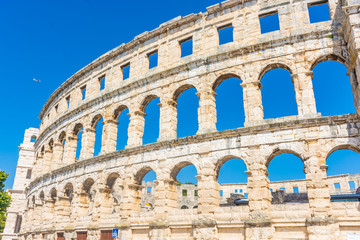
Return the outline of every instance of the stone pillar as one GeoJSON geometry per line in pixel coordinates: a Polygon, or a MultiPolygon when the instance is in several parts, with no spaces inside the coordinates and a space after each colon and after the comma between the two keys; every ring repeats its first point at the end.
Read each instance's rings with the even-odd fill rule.
{"type": "Polygon", "coordinates": [[[311,216],[306,219],[306,223],[309,237],[309,240],[318,240],[327,239],[331,240],[340,239],[340,232],[338,220],[332,217],[330,195],[326,173],[327,169],[325,162],[326,156],[319,151],[321,148],[320,143],[308,143],[309,156],[304,163],[307,183],[307,187],[310,211],[311,216]]]}
{"type": "Polygon", "coordinates": [[[43,173],[43,154],[40,152],[38,155],[37,159],[36,164],[34,167],[34,175],[33,179],[34,179],[42,175],[43,173]]]}
{"type": "Polygon", "coordinates": [[[262,102],[261,88],[261,83],[259,82],[250,82],[248,83],[242,83],[241,86],[243,89],[244,113],[245,111],[245,123],[244,125],[246,126],[250,124],[251,126],[251,122],[259,121],[263,120],[264,116],[262,102]]]}
{"type": "Polygon", "coordinates": [[[59,169],[58,168],[62,166],[63,150],[63,144],[58,142],[54,144],[53,154],[52,159],[51,170],[59,169]]]}
{"type": "Polygon", "coordinates": [[[217,181],[215,169],[212,164],[207,164],[207,166],[203,165],[203,168],[199,171],[199,175],[197,176],[198,180],[198,214],[213,214],[215,210],[220,204],[220,200],[219,185],[217,181]]]}
{"type": "Polygon", "coordinates": [[[163,141],[167,140],[176,139],[177,137],[177,104],[174,100],[170,99],[171,100],[162,100],[160,104],[159,102],[160,110],[160,126],[159,137],[158,141],[163,141]]]}
{"type": "Polygon", "coordinates": [[[69,223],[70,223],[70,216],[72,211],[71,208],[71,200],[69,197],[63,196],[59,196],[55,201],[55,205],[54,210],[57,222],[60,222],[64,224],[69,223]]]}
{"type": "Polygon", "coordinates": [[[46,146],[43,160],[43,167],[42,165],[43,170],[43,174],[50,172],[52,163],[52,155],[53,151],[47,147],[46,146]]]}
{"type": "Polygon", "coordinates": [[[124,181],[123,190],[122,189],[123,195],[120,201],[120,215],[122,220],[126,220],[130,217],[131,213],[140,211],[140,207],[141,195],[140,197],[142,186],[138,184],[131,183],[131,179],[130,181],[124,181]]]}
{"type": "Polygon", "coordinates": [[[117,141],[118,121],[116,121],[111,119],[109,120],[104,121],[103,129],[102,142],[101,154],[104,154],[114,152],[116,151],[117,141]]]}
{"type": "Polygon", "coordinates": [[[253,159],[249,159],[248,171],[246,173],[248,176],[248,180],[247,187],[248,191],[249,209],[250,212],[249,219],[245,220],[245,228],[246,239],[256,240],[259,239],[273,239],[273,237],[276,229],[272,226],[270,217],[271,193],[269,189],[269,182],[267,174],[267,167],[265,164],[265,159],[259,153],[259,149],[254,149],[249,151],[249,155],[253,159]]]}
{"type": "Polygon", "coordinates": [[[142,145],[142,140],[144,132],[145,120],[144,116],[145,118],[146,114],[144,112],[140,111],[134,111],[136,112],[129,113],[130,119],[130,121],[128,129],[128,140],[126,148],[130,148],[140,146],[142,145]]]}
{"type": "Polygon", "coordinates": [[[217,119],[216,110],[216,104],[215,100],[216,94],[211,88],[207,88],[202,91],[195,94],[199,97],[198,119],[199,125],[199,129],[197,133],[198,134],[203,134],[217,131],[216,126],[217,119]]]}
{"type": "Polygon", "coordinates": [[[75,162],[76,158],[77,142],[78,138],[76,137],[69,136],[66,142],[65,143],[65,149],[63,158],[63,162],[66,166],[67,165],[71,164],[75,162]]]}
{"type": "Polygon", "coordinates": [[[170,211],[168,210],[176,209],[177,207],[177,185],[175,181],[171,179],[161,179],[158,177],[159,180],[154,181],[156,184],[156,195],[155,204],[155,212],[160,214],[161,215],[166,214],[170,211]]]}
{"type": "Polygon", "coordinates": [[[295,93],[296,101],[298,109],[298,115],[301,117],[312,117],[317,116],[317,113],[315,100],[312,82],[313,77],[313,73],[312,71],[308,72],[303,71],[305,72],[300,72],[291,75],[291,78],[294,84],[295,93]]]}
{"type": "Polygon", "coordinates": [[[111,189],[103,185],[102,186],[98,186],[94,201],[94,206],[97,214],[93,214],[93,217],[94,221],[97,221],[101,216],[111,214],[112,212],[112,207],[113,203],[110,200],[111,193],[111,189]]]}
{"type": "Polygon", "coordinates": [[[79,159],[81,160],[86,159],[93,157],[94,153],[94,149],[96,133],[96,130],[91,128],[86,128],[82,135],[82,146],[79,159]]]}
{"type": "MultiPolygon", "coordinates": [[[[354,68],[353,72],[352,70],[349,75],[352,88],[354,103],[355,108],[358,115],[360,115],[360,79],[357,77],[358,75],[354,68]]],[[[359,64],[358,71],[360,75],[360,59],[359,61],[359,64]]]]}
{"type": "Polygon", "coordinates": [[[54,200],[50,198],[51,199],[45,199],[43,206],[42,215],[42,220],[45,226],[46,224],[48,227],[52,225],[52,223],[56,223],[56,219],[54,213],[55,202],[54,200]]]}

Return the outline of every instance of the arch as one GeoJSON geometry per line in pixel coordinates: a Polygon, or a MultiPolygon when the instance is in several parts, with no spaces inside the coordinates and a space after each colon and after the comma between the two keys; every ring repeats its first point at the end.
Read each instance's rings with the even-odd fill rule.
{"type": "Polygon", "coordinates": [[[91,124],[91,128],[94,129],[95,129],[99,121],[103,118],[101,114],[99,114],[95,115],[92,119],[91,124]]]}
{"type": "Polygon", "coordinates": [[[170,175],[171,178],[175,181],[177,180],[177,176],[181,169],[183,169],[185,167],[192,165],[196,168],[196,171],[198,171],[198,170],[194,164],[188,161],[183,161],[181,162],[176,164],[172,169],[170,175]]]}
{"type": "Polygon", "coordinates": [[[58,140],[61,145],[66,138],[66,133],[67,132],[63,131],[59,134],[59,136],[58,140]]]}
{"type": "Polygon", "coordinates": [[[48,144],[49,146],[49,150],[52,151],[53,151],[54,143],[54,142],[53,138],[51,138],[48,144]]]}
{"type": "Polygon", "coordinates": [[[75,124],[75,125],[72,131],[73,136],[77,136],[82,128],[83,128],[83,124],[79,123],[75,124]]]}
{"type": "Polygon", "coordinates": [[[284,153],[292,154],[299,158],[304,164],[304,158],[300,155],[302,154],[297,153],[297,152],[290,149],[285,149],[275,148],[266,160],[266,164],[265,164],[267,168],[268,168],[271,161],[276,157],[284,153]]]}
{"type": "Polygon", "coordinates": [[[140,109],[138,109],[142,112],[145,112],[145,110],[149,103],[153,100],[159,98],[157,95],[153,94],[146,96],[144,100],[142,102],[140,106],[140,109]]]}
{"type": "Polygon", "coordinates": [[[39,195],[39,198],[42,204],[43,204],[45,200],[45,196],[44,191],[41,191],[39,195]]]}
{"type": "Polygon", "coordinates": [[[127,109],[128,109],[128,107],[124,105],[120,105],[114,110],[113,114],[113,118],[116,120],[118,120],[118,119],[123,111],[127,109]]]}
{"type": "Polygon", "coordinates": [[[280,68],[278,69],[283,69],[287,70],[291,74],[293,74],[293,72],[290,67],[283,63],[272,63],[267,65],[260,71],[260,73],[258,79],[258,80],[260,83],[262,79],[266,73],[274,69],[280,68]]]}
{"type": "Polygon", "coordinates": [[[229,155],[225,156],[219,159],[216,164],[215,168],[216,174],[216,180],[218,180],[219,174],[221,169],[226,162],[232,159],[236,159],[240,160],[244,162],[246,168],[248,168],[248,166],[246,162],[242,159],[241,158],[234,155],[229,155]]]}
{"type": "Polygon", "coordinates": [[[110,174],[109,174],[108,178],[107,176],[106,185],[110,188],[108,189],[112,189],[115,182],[120,176],[118,173],[112,173],[110,174]]]}
{"type": "Polygon", "coordinates": [[[87,178],[82,185],[82,190],[83,190],[88,193],[89,193],[90,190],[93,185],[94,185],[95,181],[91,178],[87,178]]]}
{"type": "Polygon", "coordinates": [[[197,92],[197,90],[195,86],[191,84],[186,84],[184,85],[183,85],[178,88],[177,89],[174,93],[173,95],[173,99],[176,103],[177,102],[180,95],[184,92],[189,89],[195,88],[197,92]]]}
{"type": "Polygon", "coordinates": [[[52,188],[50,191],[50,195],[49,193],[51,199],[54,200],[56,200],[57,196],[57,192],[56,188],[52,188]]]}
{"type": "Polygon", "coordinates": [[[360,148],[358,146],[350,144],[342,144],[332,148],[327,154],[325,159],[327,162],[328,157],[333,153],[336,151],[341,150],[351,150],[359,154],[360,154],[360,148]]]}
{"type": "Polygon", "coordinates": [[[190,208],[186,205],[182,205],[181,208],[182,209],[188,209],[190,208]]]}
{"type": "Polygon", "coordinates": [[[140,170],[139,169],[135,175],[135,180],[136,184],[137,184],[141,185],[143,180],[147,173],[151,172],[149,171],[154,171],[155,173],[156,175],[156,173],[151,167],[147,166],[144,166],[146,167],[142,167],[140,170]]]}
{"type": "Polygon", "coordinates": [[[313,61],[311,65],[310,69],[312,72],[314,68],[319,64],[326,61],[335,61],[345,65],[348,69],[348,65],[346,60],[342,57],[337,55],[337,54],[332,53],[330,54],[323,55],[317,58],[313,61]]]}
{"type": "Polygon", "coordinates": [[[68,197],[70,200],[71,201],[73,197],[74,189],[73,184],[69,182],[69,183],[66,184],[63,190],[63,192],[64,196],[68,197]]]}
{"type": "Polygon", "coordinates": [[[230,78],[236,78],[240,80],[241,82],[241,78],[237,75],[233,73],[227,73],[225,74],[224,74],[218,77],[217,78],[214,82],[212,86],[213,91],[215,92],[218,86],[224,81],[230,78]]]}

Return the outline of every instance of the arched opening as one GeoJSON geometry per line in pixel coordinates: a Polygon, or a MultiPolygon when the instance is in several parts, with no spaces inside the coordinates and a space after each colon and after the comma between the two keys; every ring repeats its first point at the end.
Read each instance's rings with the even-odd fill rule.
{"type": "Polygon", "coordinates": [[[174,167],[171,173],[171,177],[177,184],[177,206],[180,210],[183,205],[185,205],[189,208],[186,209],[193,208],[198,205],[198,179],[196,178],[197,174],[198,176],[196,167],[190,162],[181,162],[174,167]]]}
{"type": "Polygon", "coordinates": [[[239,77],[233,74],[229,75],[225,75],[217,79],[214,84],[213,87],[214,92],[216,92],[216,102],[217,122],[216,124],[217,130],[221,131],[229,129],[239,128],[244,126],[245,118],[244,107],[243,90],[241,86],[241,81],[239,77]]]}
{"type": "Polygon", "coordinates": [[[110,192],[107,199],[104,200],[106,201],[102,203],[104,209],[102,212],[105,210],[105,213],[111,214],[120,213],[120,203],[121,197],[122,183],[118,173],[111,173],[107,179],[106,185],[110,192]]]}
{"type": "Polygon", "coordinates": [[[184,85],[175,92],[174,96],[174,100],[177,104],[177,138],[189,136],[196,135],[198,128],[198,117],[199,99],[196,95],[197,91],[195,87],[191,85],[184,85]]]}
{"type": "Polygon", "coordinates": [[[82,146],[82,138],[83,128],[82,124],[79,123],[75,125],[73,132],[74,137],[77,139],[76,149],[76,153],[75,157],[77,161],[80,157],[81,150],[82,146]]]}
{"type": "Polygon", "coordinates": [[[288,150],[277,150],[270,157],[267,163],[268,171],[268,177],[270,181],[270,185],[269,187],[272,194],[272,204],[279,204],[291,202],[308,202],[306,179],[305,181],[304,165],[302,160],[298,154],[292,151],[288,150]]]}
{"type": "Polygon", "coordinates": [[[114,113],[115,118],[118,122],[117,131],[117,141],[116,150],[123,150],[127,144],[128,138],[128,128],[130,121],[129,115],[129,111],[127,107],[122,105],[115,110],[115,115],[114,113]]]}
{"type": "Polygon", "coordinates": [[[158,97],[154,95],[147,97],[143,102],[141,111],[145,113],[145,123],[144,127],[143,144],[147,144],[156,142],[159,136],[159,129],[160,111],[160,107],[159,105],[160,101],[158,97]]]}
{"type": "MultiPolygon", "coordinates": [[[[52,188],[50,192],[50,198],[51,202],[50,209],[50,213],[53,214],[55,214],[55,207],[57,199],[57,190],[54,188],[52,188]]],[[[52,216],[56,217],[54,215],[52,216]]]]}
{"type": "Polygon", "coordinates": [[[321,113],[323,117],[324,116],[331,116],[344,114],[355,113],[355,110],[353,97],[352,90],[346,66],[343,64],[343,60],[335,56],[327,56],[330,58],[322,58],[315,62],[312,68],[313,74],[313,84],[314,94],[316,102],[317,111],[321,113]]]}
{"type": "Polygon", "coordinates": [[[143,211],[149,211],[153,210],[155,205],[156,185],[156,173],[149,167],[145,167],[140,170],[136,175],[135,179],[136,179],[137,184],[141,185],[141,199],[140,204],[142,212],[143,211]]]}
{"type": "Polygon", "coordinates": [[[94,117],[92,121],[92,127],[95,131],[95,138],[94,151],[94,155],[92,156],[97,156],[100,154],[102,146],[103,125],[103,119],[101,115],[98,115],[94,117]]]}
{"type": "Polygon", "coordinates": [[[59,140],[58,140],[61,147],[61,151],[60,162],[62,166],[65,163],[63,162],[64,160],[65,145],[66,143],[66,134],[63,130],[59,136],[59,140]]]}
{"type": "Polygon", "coordinates": [[[71,213],[73,209],[71,208],[72,206],[72,202],[74,194],[73,186],[71,183],[67,183],[64,188],[63,193],[64,198],[62,200],[62,204],[63,208],[61,209],[65,212],[63,212],[63,216],[70,217],[71,213]]]}
{"type": "Polygon", "coordinates": [[[35,143],[37,138],[35,135],[32,135],[30,139],[30,142],[35,143]]]}
{"type": "Polygon", "coordinates": [[[332,150],[326,160],[326,164],[328,165],[327,177],[328,175],[328,184],[331,195],[355,194],[357,189],[360,187],[360,152],[358,148],[353,146],[348,145],[344,145],[336,148],[332,150]]]}
{"type": "Polygon", "coordinates": [[[260,75],[260,79],[262,86],[261,95],[262,93],[262,100],[264,115],[264,119],[272,118],[276,118],[288,116],[298,115],[297,106],[295,95],[294,85],[291,78],[291,72],[290,68],[284,65],[280,64],[270,65],[264,69],[260,75]]]}
{"type": "Polygon", "coordinates": [[[94,208],[95,190],[94,185],[94,181],[92,178],[88,178],[84,183],[81,190],[80,197],[80,213],[78,213],[82,216],[92,215],[93,214],[95,210],[94,208]]]}
{"type": "Polygon", "coordinates": [[[219,184],[220,204],[222,206],[228,206],[246,204],[248,203],[248,194],[247,185],[248,179],[246,173],[247,169],[246,165],[243,160],[232,156],[228,156],[219,161],[217,168],[217,179],[219,184]]]}

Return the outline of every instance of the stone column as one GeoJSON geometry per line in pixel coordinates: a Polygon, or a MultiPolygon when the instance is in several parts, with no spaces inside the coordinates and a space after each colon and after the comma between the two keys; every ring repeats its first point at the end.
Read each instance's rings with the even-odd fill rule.
{"type": "MultiPolygon", "coordinates": [[[[354,70],[350,72],[349,77],[350,75],[350,81],[352,88],[354,103],[357,114],[360,115],[360,79],[356,76],[358,76],[354,68],[354,70]]],[[[360,75],[360,59],[359,61],[359,64],[358,71],[360,75]]]]}
{"type": "Polygon", "coordinates": [[[52,159],[51,170],[59,169],[58,168],[62,166],[63,150],[63,144],[58,142],[54,144],[53,154],[52,159]]]}
{"type": "Polygon", "coordinates": [[[70,215],[72,211],[71,208],[71,201],[69,197],[61,196],[59,197],[57,197],[55,201],[55,205],[54,209],[55,215],[54,213],[57,222],[60,223],[60,222],[64,224],[68,223],[69,225],[70,221],[70,215]]]}
{"type": "Polygon", "coordinates": [[[40,152],[38,155],[37,159],[36,164],[34,167],[34,175],[33,179],[34,179],[42,175],[43,173],[43,154],[40,152]]]}
{"type": "Polygon", "coordinates": [[[102,142],[101,154],[104,154],[114,152],[116,151],[117,141],[118,121],[116,121],[112,119],[104,121],[103,129],[102,142]]]}
{"type": "Polygon", "coordinates": [[[217,119],[216,110],[216,104],[215,100],[216,94],[211,88],[207,88],[202,91],[195,94],[199,97],[198,119],[199,125],[199,129],[197,133],[198,134],[203,134],[217,131],[216,126],[217,119]]]}
{"type": "Polygon", "coordinates": [[[271,193],[269,189],[269,183],[265,158],[259,154],[259,149],[253,149],[248,151],[251,158],[248,162],[252,164],[247,166],[248,170],[246,173],[248,176],[248,180],[247,187],[248,191],[249,209],[250,213],[249,215],[249,219],[245,220],[245,228],[246,239],[256,240],[257,239],[272,239],[276,229],[272,226],[270,217],[271,193]]]}
{"type": "Polygon", "coordinates": [[[174,100],[170,99],[165,100],[165,99],[160,102],[159,104],[160,108],[160,128],[159,137],[158,141],[163,141],[167,140],[176,139],[177,137],[177,104],[174,100]]]}
{"type": "Polygon", "coordinates": [[[262,87],[260,82],[250,82],[248,83],[242,83],[241,86],[243,89],[243,98],[244,106],[245,118],[245,122],[244,126],[251,125],[251,122],[259,121],[263,120],[264,116],[263,110],[262,101],[261,89],[262,87]]]}
{"type": "Polygon", "coordinates": [[[122,220],[126,220],[130,217],[131,213],[140,211],[140,207],[141,195],[140,197],[142,186],[138,184],[131,183],[131,180],[128,181],[124,180],[123,191],[122,189],[123,195],[120,201],[120,215],[122,220]]]}
{"type": "Polygon", "coordinates": [[[111,189],[110,189],[104,185],[100,185],[102,186],[98,186],[95,197],[94,202],[94,206],[97,214],[93,214],[93,217],[94,221],[97,221],[101,216],[111,214],[112,212],[112,203],[110,200],[111,189]]]}
{"type": "Polygon", "coordinates": [[[303,71],[305,72],[298,72],[295,74],[291,74],[291,78],[294,84],[295,93],[296,101],[298,109],[298,115],[301,117],[312,117],[317,116],[317,113],[315,99],[313,89],[312,81],[313,77],[313,73],[312,71],[308,72],[303,71]]]}
{"type": "Polygon", "coordinates": [[[171,179],[159,178],[160,176],[158,178],[159,180],[154,181],[156,184],[156,191],[155,208],[155,212],[160,214],[161,215],[167,214],[170,210],[178,208],[177,207],[177,185],[175,181],[171,179]]]}
{"type": "Polygon", "coordinates": [[[325,163],[326,156],[319,151],[321,148],[320,143],[308,143],[308,152],[309,156],[304,163],[307,183],[307,187],[310,211],[311,216],[306,219],[307,228],[309,236],[309,240],[327,239],[331,240],[340,239],[340,232],[338,220],[332,217],[330,195],[326,173],[327,169],[327,165],[325,163]]]}
{"type": "Polygon", "coordinates": [[[140,111],[137,111],[129,113],[130,119],[130,121],[128,129],[128,140],[126,148],[130,148],[134,147],[141,146],[143,141],[142,140],[144,132],[145,120],[144,116],[145,118],[146,114],[144,112],[140,111]]]}
{"type": "Polygon", "coordinates": [[[43,171],[43,173],[47,173],[50,172],[52,163],[52,155],[53,151],[47,147],[46,146],[43,160],[43,167],[42,165],[43,171]]]}
{"type": "Polygon", "coordinates": [[[42,220],[44,224],[44,225],[48,225],[49,227],[53,224],[51,223],[56,223],[56,219],[54,213],[54,204],[55,204],[54,200],[50,198],[51,199],[45,199],[43,206],[42,216],[42,220]]]}
{"type": "Polygon", "coordinates": [[[199,175],[197,176],[198,180],[198,214],[212,214],[215,212],[215,208],[219,207],[220,201],[219,185],[216,176],[216,172],[214,171],[215,167],[211,164],[204,165],[202,169],[199,170],[199,175]]]}
{"type": "Polygon", "coordinates": [[[81,160],[86,159],[93,157],[94,153],[94,149],[96,133],[96,130],[89,127],[90,128],[86,128],[82,135],[82,146],[79,159],[81,160]]]}
{"type": "Polygon", "coordinates": [[[64,153],[63,162],[67,165],[71,164],[75,162],[76,156],[77,144],[78,138],[76,137],[69,136],[66,142],[65,143],[65,149],[64,153]]]}

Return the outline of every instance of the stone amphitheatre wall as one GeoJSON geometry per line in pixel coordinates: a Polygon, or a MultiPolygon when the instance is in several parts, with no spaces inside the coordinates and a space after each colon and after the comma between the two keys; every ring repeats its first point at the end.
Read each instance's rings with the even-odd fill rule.
{"type": "Polygon", "coordinates": [[[131,42],[113,49],[79,71],[66,81],[52,94],[40,113],[41,124],[38,138],[35,144],[35,160],[32,179],[26,190],[26,209],[20,235],[22,239],[53,239],[64,234],[65,239],[73,239],[82,232],[87,232],[87,239],[100,239],[101,231],[120,228],[120,239],[227,239],[347,239],[347,233],[360,234],[360,219],[359,202],[331,202],[328,184],[326,159],[334,151],[345,148],[359,152],[360,119],[357,114],[324,117],[317,111],[312,84],[312,69],[322,61],[333,60],[343,63],[348,69],[356,111],[360,111],[359,83],[360,79],[360,4],[358,0],[328,0],[331,20],[310,24],[307,6],[324,1],[288,1],[284,0],[268,1],[230,0],[207,8],[207,12],[176,18],[134,38],[131,42]],[[293,153],[303,161],[309,203],[272,205],[267,169],[271,159],[282,153],[293,153]],[[274,119],[264,119],[261,92],[261,80],[265,73],[275,68],[283,68],[289,71],[294,85],[298,115],[274,119]],[[243,128],[217,132],[215,90],[222,82],[231,77],[239,78],[243,89],[245,120],[243,128]],[[247,168],[249,205],[235,207],[220,207],[219,185],[217,179],[221,166],[231,158],[243,159],[247,168]],[[177,139],[177,98],[188,88],[196,88],[199,99],[198,119],[199,129],[195,136],[177,139]],[[177,209],[176,175],[184,167],[191,164],[196,167],[198,174],[198,209],[177,209]],[[142,146],[145,110],[149,101],[160,98],[160,132],[158,142],[142,146]],[[143,212],[140,208],[141,180],[151,169],[157,173],[154,211],[143,212]],[[128,142],[125,150],[116,151],[117,122],[119,116],[125,109],[129,110],[128,142]],[[280,30],[261,35],[259,17],[278,12],[280,30]],[[233,42],[219,46],[218,30],[230,24],[233,28],[233,42]],[[99,156],[94,157],[95,127],[103,118],[102,148],[99,156]],[[193,42],[193,55],[181,58],[180,42],[191,38],[193,42]],[[158,52],[158,66],[149,70],[149,55],[158,52]],[[76,159],[77,135],[83,128],[80,158],[76,159]],[[130,78],[123,80],[123,67],[130,65],[130,78]],[[82,91],[86,87],[86,97],[82,100],[82,91]],[[101,81],[105,81],[105,88],[101,90],[101,81]]]}

